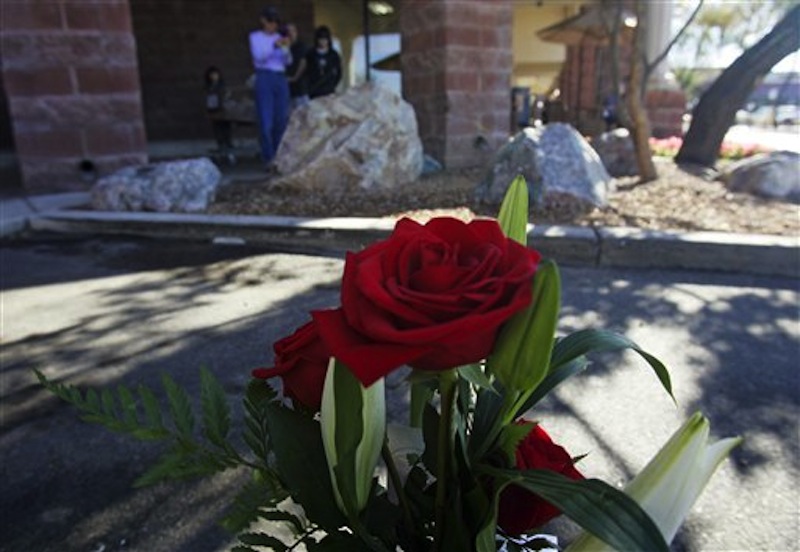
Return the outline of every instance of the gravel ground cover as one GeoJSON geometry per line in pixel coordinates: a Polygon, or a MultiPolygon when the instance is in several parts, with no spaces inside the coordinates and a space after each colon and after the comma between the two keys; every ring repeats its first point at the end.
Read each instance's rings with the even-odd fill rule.
{"type": "MultiPolygon", "coordinates": [[[[670,159],[656,157],[659,179],[646,183],[639,183],[636,177],[614,179],[607,207],[600,208],[584,205],[568,198],[554,198],[545,205],[531,209],[530,221],[536,224],[553,224],[587,226],[625,226],[659,230],[732,232],[794,236],[800,235],[800,207],[795,204],[731,192],[708,171],[695,171],[677,166],[670,159]]],[[[300,192],[278,188],[269,178],[259,182],[233,182],[221,189],[209,212],[220,214],[282,215],[309,217],[411,217],[424,220],[432,216],[449,215],[467,219],[477,216],[494,216],[497,206],[477,204],[473,199],[473,190],[484,174],[484,168],[458,171],[446,171],[425,176],[399,190],[335,194],[300,192]]]]}

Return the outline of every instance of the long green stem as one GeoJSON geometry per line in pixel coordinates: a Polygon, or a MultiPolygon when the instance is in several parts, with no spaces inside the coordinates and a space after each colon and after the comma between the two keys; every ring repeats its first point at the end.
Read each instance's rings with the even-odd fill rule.
{"type": "Polygon", "coordinates": [[[450,465],[453,452],[453,419],[458,377],[456,370],[448,370],[441,373],[439,378],[441,399],[437,453],[437,482],[435,502],[435,532],[434,551],[441,550],[444,531],[444,523],[448,498],[447,489],[450,476],[450,465]]]}

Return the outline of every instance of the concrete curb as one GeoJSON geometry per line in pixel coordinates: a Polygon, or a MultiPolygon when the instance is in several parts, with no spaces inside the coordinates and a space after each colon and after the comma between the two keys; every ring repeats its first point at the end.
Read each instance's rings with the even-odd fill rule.
{"type": "MultiPolygon", "coordinates": [[[[599,228],[539,225],[529,230],[529,242],[546,257],[554,258],[562,265],[646,268],[679,268],[800,278],[800,239],[788,237],[708,232],[666,232],[627,228],[599,228]]],[[[395,223],[390,219],[354,218],[305,218],[270,216],[97,212],[92,211],[50,211],[29,217],[29,228],[36,231],[114,235],[126,235],[255,244],[289,252],[318,253],[341,253],[358,249],[389,235],[395,223]]]]}
{"type": "Polygon", "coordinates": [[[90,200],[90,194],[86,192],[75,192],[49,195],[31,196],[7,200],[0,202],[0,238],[8,238],[22,232],[27,228],[30,219],[40,213],[47,213],[86,205],[90,200]]]}

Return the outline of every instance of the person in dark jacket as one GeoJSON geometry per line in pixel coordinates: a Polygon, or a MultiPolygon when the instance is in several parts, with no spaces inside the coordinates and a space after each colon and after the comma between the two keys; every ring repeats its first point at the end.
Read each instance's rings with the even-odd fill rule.
{"type": "Polygon", "coordinates": [[[308,52],[306,58],[306,70],[309,95],[312,99],[334,93],[337,86],[341,79],[342,74],[341,59],[339,53],[333,49],[330,29],[326,26],[320,26],[315,31],[315,47],[308,52]]]}
{"type": "Polygon", "coordinates": [[[288,23],[286,27],[291,43],[290,50],[292,57],[292,63],[286,68],[287,79],[289,84],[291,109],[293,110],[309,103],[307,75],[306,72],[306,57],[308,49],[300,38],[296,25],[292,23],[288,23]]]}

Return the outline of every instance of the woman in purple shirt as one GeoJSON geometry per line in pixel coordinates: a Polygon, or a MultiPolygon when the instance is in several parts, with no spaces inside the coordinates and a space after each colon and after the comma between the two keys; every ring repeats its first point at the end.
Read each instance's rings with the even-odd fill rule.
{"type": "Polygon", "coordinates": [[[288,122],[289,112],[289,90],[284,68],[291,63],[290,39],[279,32],[280,19],[275,8],[266,8],[262,13],[260,18],[262,29],[250,33],[249,38],[250,51],[256,73],[255,86],[255,102],[258,116],[262,156],[269,172],[276,172],[273,160],[288,122]]]}

